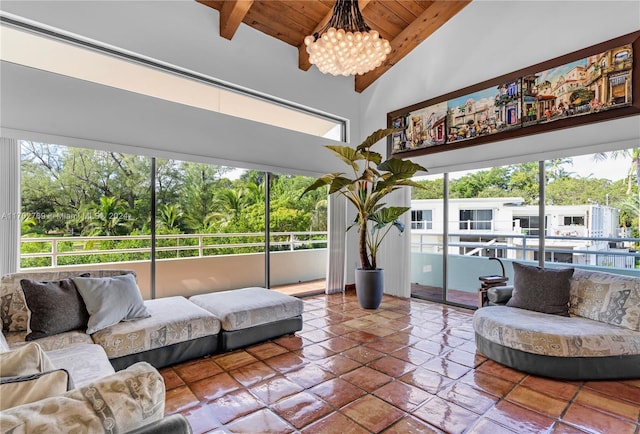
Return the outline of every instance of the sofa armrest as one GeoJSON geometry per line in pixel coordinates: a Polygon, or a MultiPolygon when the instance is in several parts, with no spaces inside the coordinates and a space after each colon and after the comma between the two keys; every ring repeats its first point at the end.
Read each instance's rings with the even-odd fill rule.
{"type": "Polygon", "coordinates": [[[190,425],[186,418],[181,413],[176,413],[154,422],[136,429],[127,433],[128,434],[192,434],[192,430],[190,425]]]}
{"type": "Polygon", "coordinates": [[[490,305],[505,305],[509,300],[512,296],[513,286],[498,286],[487,289],[487,297],[490,305]]]}
{"type": "Polygon", "coordinates": [[[55,397],[46,398],[29,404],[22,405],[0,412],[0,432],[46,432],[50,434],[77,432],[128,432],[160,419],[164,416],[165,390],[163,378],[158,371],[146,362],[140,362],[126,369],[55,397]]]}

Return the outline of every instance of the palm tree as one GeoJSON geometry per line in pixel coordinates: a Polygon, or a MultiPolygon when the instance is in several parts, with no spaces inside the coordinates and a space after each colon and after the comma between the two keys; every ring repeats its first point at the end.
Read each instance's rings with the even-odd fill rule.
{"type": "Polygon", "coordinates": [[[327,221],[328,203],[328,199],[322,199],[317,202],[313,211],[312,210],[311,226],[309,230],[312,231],[314,230],[323,231],[327,229],[327,221]]]}
{"type": "Polygon", "coordinates": [[[632,194],[633,177],[635,174],[636,185],[640,193],[640,148],[629,149],[607,152],[603,152],[594,154],[594,162],[603,161],[609,158],[613,159],[624,158],[631,158],[631,163],[628,172],[628,183],[627,194],[632,194]]]}
{"type": "Polygon", "coordinates": [[[215,200],[229,216],[233,220],[238,218],[245,207],[250,204],[251,200],[246,189],[226,188],[216,193],[215,200]]]}
{"type": "Polygon", "coordinates": [[[545,164],[546,167],[545,170],[549,182],[552,181],[568,178],[575,174],[573,172],[569,172],[562,166],[567,165],[573,165],[573,160],[570,158],[558,158],[556,159],[547,160],[545,164]]]}
{"type": "Polygon", "coordinates": [[[100,199],[100,204],[93,204],[88,207],[90,218],[90,222],[85,228],[83,232],[87,232],[91,236],[109,236],[124,235],[129,232],[129,224],[126,217],[127,213],[122,200],[113,196],[102,196],[100,199]]]}
{"type": "MultiPolygon", "coordinates": [[[[628,171],[627,178],[628,176],[627,194],[630,195],[633,193],[633,178],[635,174],[635,182],[637,189],[638,199],[640,202],[640,148],[636,147],[636,148],[607,152],[596,153],[593,157],[595,161],[603,161],[609,158],[613,159],[624,158],[629,158],[631,161],[628,171]]],[[[640,209],[638,209],[638,230],[640,235],[640,209]]]]}
{"type": "Polygon", "coordinates": [[[636,196],[630,196],[622,202],[616,205],[620,208],[621,214],[621,218],[624,222],[624,215],[631,216],[640,216],[640,199],[636,196]]]}
{"type": "Polygon", "coordinates": [[[37,221],[29,214],[26,213],[21,215],[21,234],[25,234],[30,232],[31,230],[37,226],[37,221]]]}
{"type": "Polygon", "coordinates": [[[184,214],[181,210],[179,205],[175,204],[164,204],[159,208],[158,218],[160,226],[170,230],[173,229],[179,229],[181,225],[182,219],[184,214]]]}

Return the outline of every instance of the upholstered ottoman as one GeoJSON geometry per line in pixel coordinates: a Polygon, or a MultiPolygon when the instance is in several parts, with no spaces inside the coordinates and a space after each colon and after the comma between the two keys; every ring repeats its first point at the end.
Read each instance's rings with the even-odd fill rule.
{"type": "Polygon", "coordinates": [[[298,298],[264,288],[252,287],[191,296],[188,300],[210,312],[221,321],[220,344],[221,351],[228,351],[283,335],[293,333],[302,329],[302,323],[303,302],[298,298]]]}

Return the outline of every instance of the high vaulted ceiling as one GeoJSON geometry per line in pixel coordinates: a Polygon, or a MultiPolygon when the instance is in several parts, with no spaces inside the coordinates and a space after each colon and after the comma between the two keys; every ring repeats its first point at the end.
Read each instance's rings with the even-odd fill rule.
{"type": "MultiPolygon", "coordinates": [[[[196,0],[203,4],[219,11],[220,21],[220,36],[231,40],[240,24],[243,23],[279,40],[298,48],[298,64],[300,69],[307,70],[311,67],[304,40],[307,35],[311,35],[323,27],[330,19],[335,1],[331,0],[196,0]]],[[[382,37],[390,41],[392,50],[381,66],[368,73],[355,77],[355,90],[360,93],[467,5],[472,0],[448,0],[434,1],[412,0],[359,0],[359,7],[367,24],[380,33],[382,37]]]]}

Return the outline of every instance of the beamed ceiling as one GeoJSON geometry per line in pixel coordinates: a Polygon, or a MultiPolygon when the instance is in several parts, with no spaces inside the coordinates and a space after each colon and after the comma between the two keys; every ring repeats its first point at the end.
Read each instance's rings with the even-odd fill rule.
{"type": "MultiPolygon", "coordinates": [[[[232,40],[237,28],[242,23],[293,46],[298,49],[298,67],[305,71],[311,68],[303,39],[308,35],[315,33],[327,23],[331,16],[334,4],[334,0],[196,0],[203,4],[219,11],[220,23],[219,22],[220,36],[232,40]]],[[[429,1],[415,0],[359,0],[359,6],[366,23],[390,42],[392,50],[381,66],[368,73],[355,77],[355,90],[360,93],[467,5],[471,0],[458,1],[454,0],[429,1]]]]}

